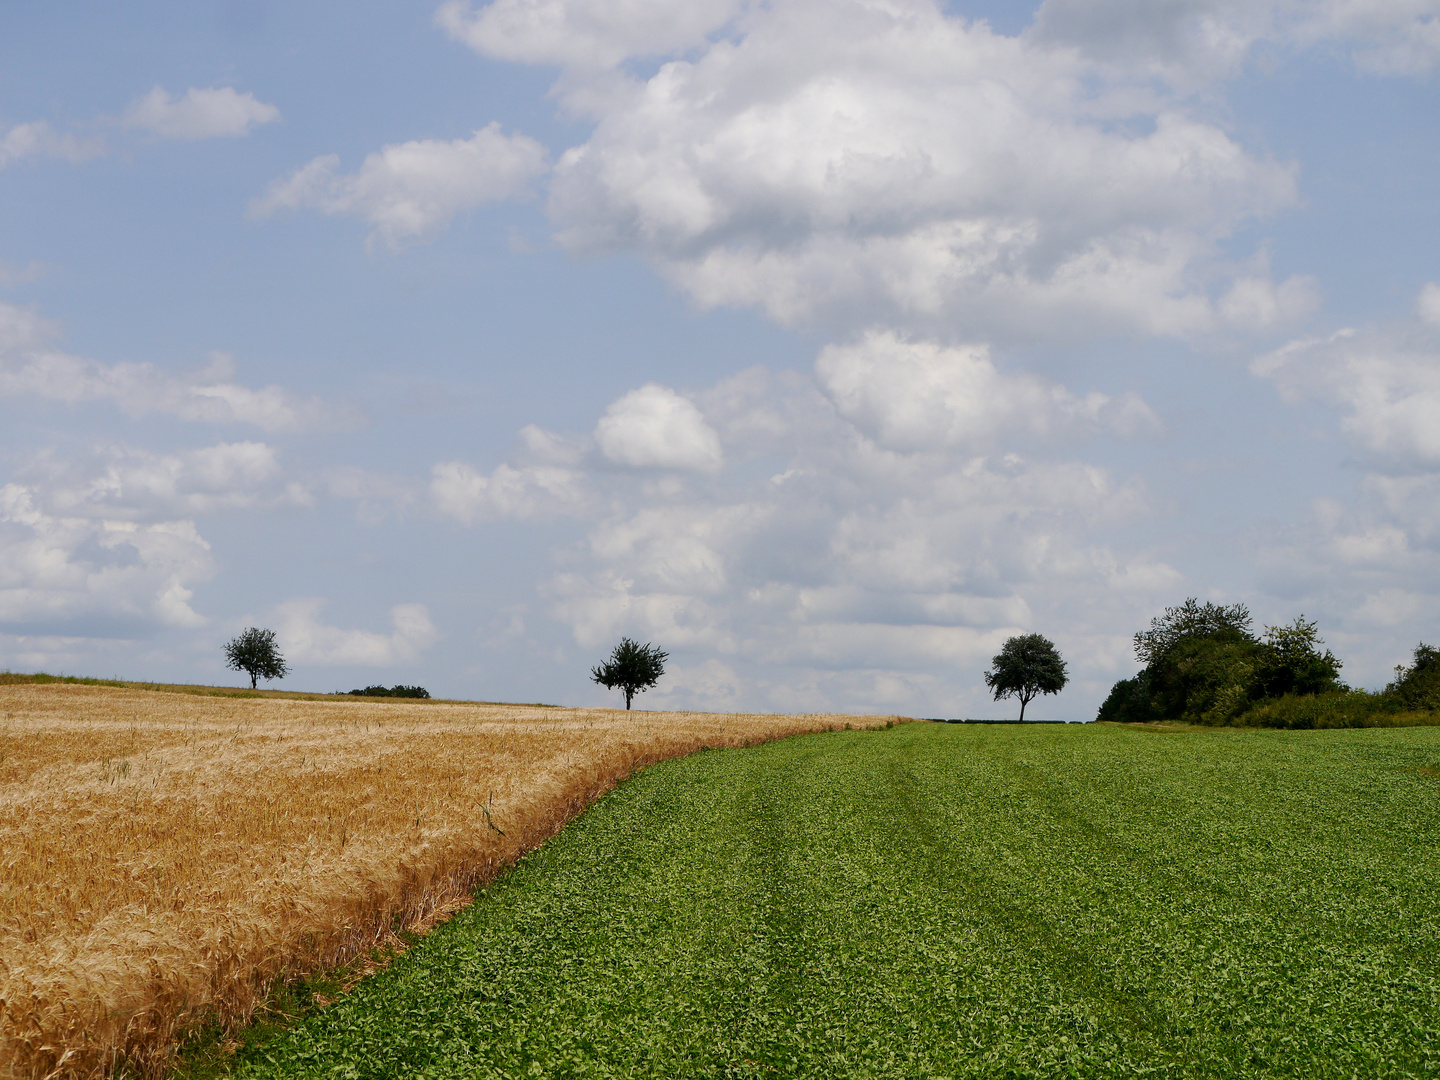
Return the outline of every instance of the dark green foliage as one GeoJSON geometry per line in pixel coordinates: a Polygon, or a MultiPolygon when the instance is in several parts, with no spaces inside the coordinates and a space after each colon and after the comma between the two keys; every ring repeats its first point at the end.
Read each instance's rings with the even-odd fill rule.
{"type": "Polygon", "coordinates": [[[393,965],[289,1031],[247,1044],[231,1061],[244,1080],[561,1077],[582,1080],[617,1077],[1028,1080],[1065,1077],[1189,1080],[1440,1076],[1440,953],[1435,947],[1440,835],[1440,782],[1422,771],[1440,761],[1440,730],[1312,732],[905,724],[886,732],[845,732],[783,740],[756,749],[705,753],[649,768],[611,793],[393,965]]]}
{"type": "Polygon", "coordinates": [[[1327,693],[1341,689],[1339,670],[1342,664],[1328,649],[1321,653],[1319,647],[1324,644],[1318,635],[1317,624],[1300,616],[1289,627],[1268,627],[1256,653],[1255,674],[1257,696],[1266,698],[1283,696],[1287,694],[1310,695],[1327,693]]]}
{"type": "Polygon", "coordinates": [[[427,699],[432,697],[425,688],[420,686],[409,686],[402,684],[396,684],[393,688],[388,688],[382,685],[372,685],[362,689],[355,689],[347,692],[351,695],[358,696],[427,699]]]}
{"type": "Polygon", "coordinates": [[[626,710],[630,709],[633,695],[655,685],[664,672],[664,661],[669,657],[667,653],[648,643],[641,645],[626,636],[615,648],[609,660],[604,665],[591,669],[592,680],[610,689],[619,688],[624,695],[626,710]]]}
{"type": "Polygon", "coordinates": [[[1121,722],[1151,722],[1161,718],[1154,704],[1150,688],[1149,672],[1143,670],[1135,678],[1118,680],[1099,709],[1096,721],[1121,722]]]}
{"type": "Polygon", "coordinates": [[[1248,706],[1253,685],[1255,658],[1254,639],[1234,638],[1227,633],[1216,637],[1188,637],[1180,639],[1171,649],[1149,667],[1154,706],[1162,718],[1201,723],[1222,723],[1248,706]]]}
{"type": "Polygon", "coordinates": [[[1396,666],[1395,678],[1386,688],[1384,693],[1397,707],[1410,710],[1440,708],[1440,651],[1422,642],[1415,648],[1412,664],[1408,666],[1396,666]]]}
{"type": "Polygon", "coordinates": [[[1247,607],[1239,603],[1227,607],[1209,602],[1200,605],[1197,598],[1188,598],[1182,605],[1165,609],[1164,615],[1153,619],[1149,630],[1137,633],[1134,638],[1135,655],[1142,664],[1152,665],[1168,655],[1183,641],[1208,640],[1237,642],[1254,640],[1250,630],[1252,618],[1247,607]]]}
{"type": "Polygon", "coordinates": [[[1013,636],[1005,642],[1000,653],[992,659],[992,669],[982,675],[997,701],[1013,697],[1018,698],[1021,704],[1019,720],[1023,721],[1026,704],[1040,694],[1058,694],[1068,680],[1066,665],[1053,642],[1038,633],[1013,636]]]}
{"type": "Polygon", "coordinates": [[[225,645],[228,668],[248,673],[251,678],[251,690],[256,688],[257,678],[271,679],[283,679],[290,671],[280,652],[272,630],[249,627],[225,645]]]}
{"type": "Polygon", "coordinates": [[[1258,704],[1274,698],[1331,694],[1345,689],[1339,678],[1340,661],[1323,646],[1316,623],[1299,616],[1290,626],[1266,626],[1263,638],[1256,638],[1250,629],[1252,617],[1243,603],[1224,606],[1191,598],[1152,620],[1150,630],[1134,635],[1136,657],[1146,666],[1135,678],[1118,682],[1101,708],[1096,719],[1135,722],[1165,720],[1207,724],[1229,724],[1251,714],[1258,704]]]}

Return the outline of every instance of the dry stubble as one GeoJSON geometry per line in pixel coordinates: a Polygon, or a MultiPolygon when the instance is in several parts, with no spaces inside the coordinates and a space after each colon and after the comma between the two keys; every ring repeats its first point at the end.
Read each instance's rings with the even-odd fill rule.
{"type": "Polygon", "coordinates": [[[240,699],[56,684],[0,686],[0,1077],[101,1077],[123,1060],[151,1078],[163,1073],[178,1034],[207,1015],[233,1026],[248,1018],[275,979],[340,966],[390,938],[396,927],[424,925],[467,898],[476,885],[555,832],[564,822],[637,767],[706,747],[739,747],[802,732],[886,723],[886,717],[729,715],[351,700],[240,699]]]}

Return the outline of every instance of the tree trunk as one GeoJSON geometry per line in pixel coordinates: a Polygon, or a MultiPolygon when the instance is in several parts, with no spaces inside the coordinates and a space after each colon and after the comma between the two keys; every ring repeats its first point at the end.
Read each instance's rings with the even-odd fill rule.
{"type": "Polygon", "coordinates": [[[251,674],[252,682],[252,691],[257,689],[257,677],[256,673],[252,672],[251,674]]]}
{"type": "Polygon", "coordinates": [[[631,708],[631,703],[633,691],[626,689],[625,694],[626,709],[628,712],[631,708]]]}
{"type": "Polygon", "coordinates": [[[1025,709],[1028,702],[1028,699],[1023,696],[1020,697],[1021,705],[1021,709],[1019,718],[1019,722],[1023,722],[1025,709]]]}

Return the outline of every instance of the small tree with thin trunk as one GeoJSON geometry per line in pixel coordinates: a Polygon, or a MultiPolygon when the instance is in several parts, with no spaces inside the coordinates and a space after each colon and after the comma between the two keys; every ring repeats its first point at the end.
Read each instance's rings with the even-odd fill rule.
{"type": "Polygon", "coordinates": [[[630,710],[633,695],[655,685],[664,672],[664,661],[669,657],[667,653],[648,643],[641,645],[625,636],[614,649],[608,662],[592,669],[592,680],[610,689],[619,688],[624,693],[626,710],[630,710]]]}
{"type": "Polygon", "coordinates": [[[992,669],[984,674],[985,683],[993,692],[996,701],[1012,697],[1019,698],[1021,705],[1019,720],[1023,721],[1026,704],[1040,694],[1058,694],[1068,681],[1066,665],[1053,642],[1039,634],[1027,634],[1013,637],[1007,640],[992,661],[992,669]]]}
{"type": "Polygon", "coordinates": [[[257,678],[272,679],[282,679],[290,672],[276,644],[273,630],[249,627],[225,645],[228,668],[245,672],[251,676],[252,690],[257,688],[257,678]]]}

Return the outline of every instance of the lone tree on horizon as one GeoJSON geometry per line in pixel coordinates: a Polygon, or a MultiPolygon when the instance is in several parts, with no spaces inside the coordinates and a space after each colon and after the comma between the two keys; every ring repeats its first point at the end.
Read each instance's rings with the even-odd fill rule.
{"type": "Polygon", "coordinates": [[[289,669],[277,647],[273,630],[249,627],[225,645],[228,668],[249,673],[253,690],[257,688],[257,679],[282,679],[289,673],[289,669]]]}
{"type": "Polygon", "coordinates": [[[992,660],[992,669],[983,674],[986,684],[993,691],[995,701],[1016,696],[1021,702],[1020,719],[1023,723],[1026,704],[1040,694],[1057,694],[1069,681],[1066,665],[1053,642],[1038,633],[1013,636],[1005,642],[1000,652],[992,660]]]}
{"type": "Polygon", "coordinates": [[[610,689],[620,688],[625,697],[625,708],[630,711],[633,695],[655,685],[664,672],[664,663],[669,654],[648,643],[641,645],[624,636],[605,664],[592,669],[592,680],[610,689]]]}

